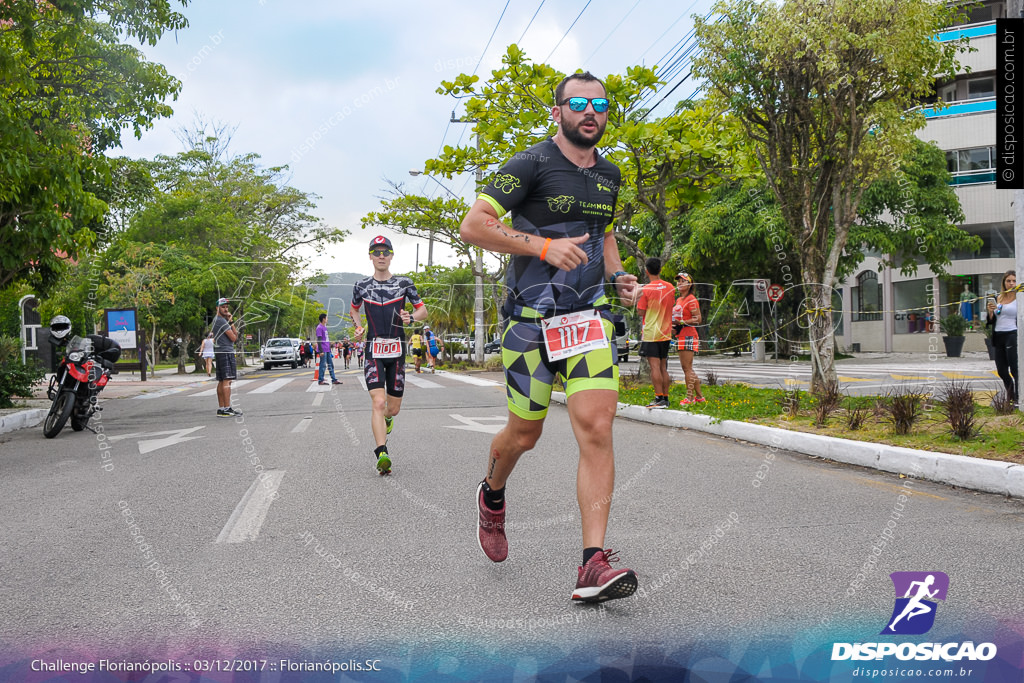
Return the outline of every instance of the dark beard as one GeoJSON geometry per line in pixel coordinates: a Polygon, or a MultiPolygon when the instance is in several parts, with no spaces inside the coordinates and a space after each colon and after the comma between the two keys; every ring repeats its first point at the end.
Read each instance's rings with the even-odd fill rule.
{"type": "Polygon", "coordinates": [[[571,126],[564,123],[562,127],[562,133],[567,140],[576,146],[583,149],[595,147],[602,137],[606,126],[598,123],[595,118],[594,122],[598,127],[595,135],[592,139],[587,137],[580,132],[579,126],[571,126]]]}

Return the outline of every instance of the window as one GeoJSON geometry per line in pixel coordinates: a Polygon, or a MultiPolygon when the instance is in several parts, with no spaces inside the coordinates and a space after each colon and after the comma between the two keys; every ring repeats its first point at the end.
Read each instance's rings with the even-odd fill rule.
{"type": "Polygon", "coordinates": [[[994,182],[995,178],[994,172],[996,164],[995,147],[980,147],[960,150],[950,150],[946,152],[947,168],[953,177],[952,184],[956,185],[985,182],[994,182]]]}
{"type": "Polygon", "coordinates": [[[857,278],[857,286],[853,293],[853,321],[876,321],[882,319],[882,290],[881,285],[878,281],[877,273],[873,271],[863,271],[857,278]]]}
{"type": "Polygon", "coordinates": [[[956,87],[955,83],[941,87],[939,91],[939,95],[943,102],[948,103],[956,101],[956,87]]]}
{"type": "Polygon", "coordinates": [[[967,100],[977,99],[990,98],[995,97],[995,86],[994,77],[986,77],[982,78],[972,79],[968,81],[968,87],[967,100]]]}

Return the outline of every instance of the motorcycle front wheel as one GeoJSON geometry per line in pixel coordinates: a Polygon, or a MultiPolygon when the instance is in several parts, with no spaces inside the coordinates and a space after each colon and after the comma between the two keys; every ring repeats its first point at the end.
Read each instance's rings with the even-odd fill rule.
{"type": "Polygon", "coordinates": [[[72,429],[77,432],[85,429],[88,425],[91,416],[89,415],[84,416],[72,415],[70,420],[72,429]]]}
{"type": "Polygon", "coordinates": [[[75,400],[75,396],[73,392],[69,391],[62,391],[54,400],[46,417],[44,423],[44,436],[47,438],[53,438],[58,435],[67,422],[74,408],[75,400]]]}

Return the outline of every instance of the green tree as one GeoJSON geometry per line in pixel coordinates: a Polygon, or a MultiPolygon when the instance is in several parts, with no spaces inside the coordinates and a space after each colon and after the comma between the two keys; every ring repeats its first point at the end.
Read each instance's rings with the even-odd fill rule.
{"type": "MultiPolygon", "coordinates": [[[[616,224],[620,244],[632,258],[637,274],[642,274],[642,263],[649,255],[669,259],[676,247],[672,226],[677,218],[707,197],[707,192],[725,178],[750,172],[740,128],[736,123],[699,103],[682,103],[670,115],[655,119],[639,106],[645,94],[663,85],[651,67],[629,67],[624,75],[613,74],[603,78],[612,106],[609,110],[608,125],[600,147],[602,154],[618,165],[622,173],[616,224]]],[[[463,74],[449,82],[443,82],[437,92],[465,99],[467,118],[473,121],[479,143],[456,148],[447,145],[439,157],[425,161],[426,171],[451,178],[454,174],[484,168],[493,172],[515,153],[554,134],[556,127],[550,116],[556,86],[566,75],[545,64],[533,63],[517,45],[510,45],[502,59],[502,68],[492,72],[492,77],[480,86],[478,77],[463,74]]]]}
{"type": "Polygon", "coordinates": [[[755,0],[728,0],[715,5],[716,22],[697,20],[697,36],[703,53],[694,62],[694,73],[707,81],[711,101],[734,114],[746,130],[799,255],[803,278],[813,303],[808,312],[812,355],[812,391],[836,379],[831,309],[832,294],[861,200],[869,185],[892,171],[913,141],[913,132],[924,124],[923,115],[909,110],[931,92],[936,78],[954,76],[960,42],[941,43],[932,38],[938,30],[955,22],[956,8],[923,0],[787,0],[766,4],[755,0]]]}
{"type": "Polygon", "coordinates": [[[188,24],[168,0],[83,0],[76,2],[38,2],[34,0],[9,0],[0,5],[0,241],[0,288],[18,279],[29,279],[41,293],[51,286],[64,258],[77,258],[95,241],[107,208],[96,190],[110,184],[111,168],[105,152],[119,145],[124,128],[139,136],[157,118],[172,113],[164,99],[177,95],[181,85],[160,65],[147,61],[139,50],[122,41],[133,39],[153,45],[165,31],[182,29],[188,24]]]}

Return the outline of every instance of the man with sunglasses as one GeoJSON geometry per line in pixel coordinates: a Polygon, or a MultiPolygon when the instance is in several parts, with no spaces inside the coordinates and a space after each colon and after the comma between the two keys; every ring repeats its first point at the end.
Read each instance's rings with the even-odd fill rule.
{"type": "Polygon", "coordinates": [[[551,114],[559,129],[554,136],[514,156],[493,177],[460,225],[463,240],[493,251],[512,255],[506,282],[508,294],[503,311],[508,322],[502,336],[502,354],[507,390],[508,422],[491,442],[486,476],[477,489],[478,543],[488,559],[500,563],[509,555],[505,530],[505,484],[521,455],[534,447],[542,432],[554,379],[561,376],[565,385],[569,415],[579,449],[577,498],[581,513],[583,553],[572,600],[594,602],[631,596],[637,588],[637,576],[631,569],[613,569],[610,564],[618,559],[604,544],[614,481],[612,422],[616,412],[618,383],[617,351],[609,342],[613,329],[604,284],[613,284],[622,303],[632,305],[636,295],[636,277],[624,272],[612,227],[621,171],[595,152],[607,124],[609,103],[603,83],[588,72],[568,75],[557,87],[551,114]],[[511,210],[511,226],[499,220],[511,210]]]}
{"type": "Polygon", "coordinates": [[[404,392],[405,340],[404,325],[427,318],[427,310],[410,278],[391,275],[390,266],[394,252],[390,239],[378,235],[370,243],[370,258],[374,267],[374,274],[354,284],[350,314],[355,326],[355,338],[360,341],[366,333],[364,374],[366,385],[372,401],[371,426],[376,444],[374,455],[378,475],[390,475],[392,462],[386,446],[388,435],[392,432],[394,417],[399,413],[404,392]],[[411,314],[404,308],[407,301],[415,308],[411,314]],[[366,317],[366,327],[362,327],[361,308],[366,317]]]}

